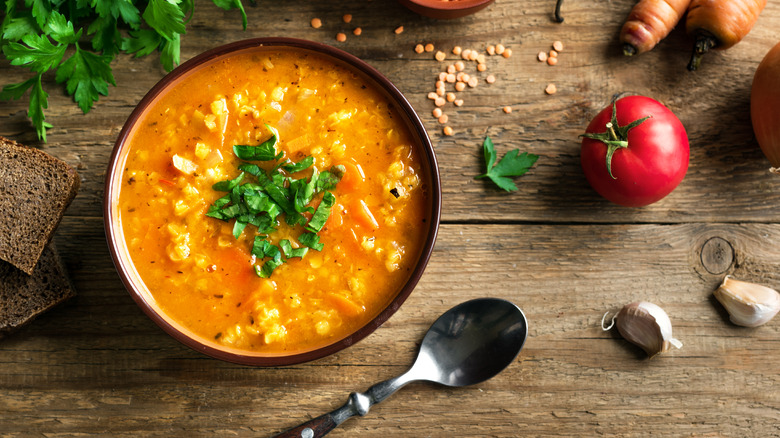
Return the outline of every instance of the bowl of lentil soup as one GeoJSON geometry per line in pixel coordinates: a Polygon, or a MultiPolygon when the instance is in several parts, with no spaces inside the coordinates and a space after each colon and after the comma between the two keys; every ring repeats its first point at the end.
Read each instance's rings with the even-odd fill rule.
{"type": "Polygon", "coordinates": [[[346,52],[317,42],[287,38],[260,38],[236,42],[205,52],[182,64],[153,87],[130,115],[117,140],[110,161],[106,183],[104,212],[106,233],[114,264],[125,286],[141,309],[168,334],[190,347],[215,358],[246,365],[275,366],[311,361],[339,351],[368,336],[398,310],[420,279],[431,255],[440,219],[441,188],[435,153],[421,120],[400,91],[376,69],[346,52]]]}
{"type": "Polygon", "coordinates": [[[451,19],[458,18],[473,14],[485,8],[495,0],[399,0],[399,2],[411,10],[421,15],[438,19],[451,19]]]}

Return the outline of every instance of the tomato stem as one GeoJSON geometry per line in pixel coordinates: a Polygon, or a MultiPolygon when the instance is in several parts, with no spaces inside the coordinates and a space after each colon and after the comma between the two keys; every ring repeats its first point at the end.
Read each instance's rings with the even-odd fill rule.
{"type": "Polygon", "coordinates": [[[612,179],[617,179],[613,174],[611,168],[612,157],[616,151],[622,148],[628,148],[629,145],[627,137],[629,130],[642,123],[652,116],[646,116],[640,119],[635,120],[629,124],[622,127],[618,124],[617,119],[616,101],[613,100],[611,120],[605,124],[606,131],[602,133],[585,133],[580,136],[600,141],[607,146],[606,157],[606,166],[609,174],[612,179]]]}

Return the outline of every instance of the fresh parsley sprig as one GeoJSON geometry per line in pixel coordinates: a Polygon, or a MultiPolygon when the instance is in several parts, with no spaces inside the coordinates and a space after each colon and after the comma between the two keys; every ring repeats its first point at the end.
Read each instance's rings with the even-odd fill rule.
{"type": "Polygon", "coordinates": [[[522,176],[535,164],[539,157],[538,156],[527,152],[519,153],[519,149],[511,150],[505,154],[503,158],[496,164],[497,154],[491,138],[486,136],[483,145],[483,152],[486,165],[486,173],[476,176],[475,179],[488,178],[500,188],[506,191],[518,191],[517,187],[510,177],[522,176]]]}
{"type": "MultiPolygon", "coordinates": [[[[4,84],[0,93],[0,100],[20,99],[29,91],[28,116],[42,141],[46,142],[46,129],[52,127],[45,119],[44,110],[48,108],[48,96],[43,87],[43,75],[51,71],[55,72],[55,79],[75,101],[84,114],[88,113],[101,96],[107,96],[110,85],[117,86],[110,66],[116,55],[123,52],[140,57],[159,51],[161,63],[168,72],[179,63],[181,35],[185,34],[187,18],[193,14],[194,0],[27,0],[23,1],[6,0],[3,20],[0,29],[0,49],[12,65],[29,69],[35,75],[21,82],[4,84]]],[[[247,17],[241,0],[212,0],[215,5],[225,10],[240,9],[244,30],[247,25],[247,17]]]]}
{"type": "Polygon", "coordinates": [[[282,153],[275,150],[279,137],[278,132],[270,126],[266,126],[272,134],[269,139],[257,146],[235,145],[232,152],[241,160],[274,162],[273,167],[267,171],[253,163],[242,163],[237,168],[242,172],[235,178],[218,182],[211,187],[216,191],[229,192],[211,205],[206,216],[225,221],[233,221],[233,235],[237,240],[249,224],[256,228],[251,253],[264,263],[253,266],[257,275],[267,279],[276,268],[291,258],[304,256],[310,248],[320,252],[324,246],[319,240],[319,234],[326,223],[336,199],[330,191],[334,189],[346,170],[343,166],[335,166],[327,171],[319,172],[315,166],[313,157],[307,157],[297,163],[287,160],[281,163],[282,153]],[[302,226],[303,230],[298,240],[302,247],[294,248],[288,239],[280,240],[278,246],[271,244],[267,238],[276,231],[281,215],[289,226],[302,226]],[[308,178],[295,178],[291,175],[312,167],[312,175],[308,178]],[[321,193],[322,197],[316,209],[312,205],[316,196],[321,193]]]}

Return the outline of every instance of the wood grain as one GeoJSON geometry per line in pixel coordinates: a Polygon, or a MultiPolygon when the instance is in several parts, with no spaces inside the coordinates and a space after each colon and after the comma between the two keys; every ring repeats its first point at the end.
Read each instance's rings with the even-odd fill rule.
{"type": "MultiPolygon", "coordinates": [[[[105,172],[115,138],[136,103],[165,73],[155,59],[120,56],[113,65],[117,85],[85,116],[48,75],[45,80],[50,96],[47,120],[54,125],[47,144],[38,143],[26,117],[26,100],[0,103],[0,134],[42,149],[78,167],[83,185],[55,237],[79,296],[0,342],[0,436],[196,436],[270,436],[342,405],[349,395],[407,370],[424,332],[440,313],[462,301],[487,295],[511,299],[528,316],[530,332],[525,349],[504,373],[478,386],[454,389],[414,382],[361,418],[349,419],[332,436],[401,437],[593,437],[780,437],[780,325],[777,320],[757,329],[736,328],[711,293],[726,274],[780,289],[780,181],[770,174],[750,128],[749,93],[753,72],[765,53],[777,42],[780,4],[770,1],[749,37],[732,49],[708,54],[696,74],[685,70],[692,42],[681,26],[651,52],[634,58],[622,58],[617,34],[634,1],[565,1],[563,25],[552,22],[553,1],[500,0],[476,15],[446,22],[417,16],[393,1],[263,1],[248,9],[250,27],[243,32],[238,15],[199,1],[183,41],[182,60],[229,41],[260,36],[290,36],[334,44],[360,57],[387,75],[415,106],[435,145],[443,182],[443,223],[431,262],[421,282],[402,308],[375,333],[347,350],[312,363],[277,368],[250,368],[217,361],[180,345],[149,320],[127,294],[113,266],[105,240],[102,215],[105,172]],[[667,104],[685,124],[691,144],[690,169],[681,186],[663,201],[645,208],[627,209],[609,204],[589,188],[579,168],[579,135],[592,117],[621,91],[645,94],[667,104]],[[464,107],[445,107],[456,135],[443,136],[427,96],[443,66],[430,53],[416,54],[413,47],[425,41],[448,53],[455,45],[483,50],[487,43],[501,43],[513,50],[512,57],[486,60],[496,84],[481,83],[463,92],[464,107]],[[648,361],[641,350],[601,327],[602,315],[636,299],[656,302],[668,312],[684,347],[648,361]],[[501,154],[514,147],[540,155],[537,165],[518,181],[519,192],[507,194],[472,178],[482,170],[481,141],[489,134],[501,154]],[[558,39],[566,45],[555,68],[536,61],[536,54],[558,39]],[[336,44],[335,33],[361,26],[364,34],[336,44]],[[322,18],[324,27],[316,30],[307,24],[312,17],[322,18]],[[558,85],[554,96],[543,93],[548,82],[558,85]],[[340,20],[345,12],[355,17],[348,26],[340,20]],[[500,109],[511,104],[511,115],[500,109]]],[[[25,80],[29,73],[0,60],[0,85],[25,80]]]]}

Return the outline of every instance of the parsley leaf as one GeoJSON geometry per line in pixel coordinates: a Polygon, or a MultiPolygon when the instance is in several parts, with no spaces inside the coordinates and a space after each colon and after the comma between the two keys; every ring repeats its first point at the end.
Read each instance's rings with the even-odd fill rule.
{"type": "Polygon", "coordinates": [[[74,30],[73,24],[65,18],[65,16],[56,11],[53,11],[50,16],[44,27],[44,33],[57,42],[63,44],[73,44],[78,41],[82,34],[81,28],[77,33],[74,30]]]}
{"type": "Polygon", "coordinates": [[[162,38],[160,52],[160,61],[166,71],[171,71],[180,61],[180,34],[175,34],[172,40],[162,38]]]}
{"type": "Polygon", "coordinates": [[[156,31],[148,29],[143,29],[135,31],[130,31],[129,34],[132,38],[122,38],[121,49],[127,53],[136,55],[134,57],[139,57],[149,55],[159,48],[163,39],[156,31]]]}
{"type": "Polygon", "coordinates": [[[180,0],[150,0],[143,14],[143,17],[147,24],[157,31],[161,35],[166,39],[170,41],[174,39],[177,35],[185,33],[184,13],[179,6],[180,0]]]}
{"type": "Polygon", "coordinates": [[[10,42],[3,47],[2,51],[11,62],[11,65],[20,66],[25,66],[31,70],[38,73],[43,73],[57,67],[65,53],[67,46],[58,44],[54,45],[46,35],[30,34],[21,37],[21,43],[17,42],[10,42]]]}
{"type": "Polygon", "coordinates": [[[3,39],[11,41],[19,41],[24,36],[30,34],[37,33],[38,29],[37,24],[31,15],[27,14],[17,17],[12,17],[9,13],[6,24],[4,22],[2,37],[3,39]]]}
{"type": "Polygon", "coordinates": [[[46,142],[46,129],[52,126],[45,122],[45,117],[43,112],[48,106],[48,94],[42,89],[42,73],[39,74],[21,83],[5,85],[0,93],[0,99],[6,100],[11,99],[19,99],[29,89],[31,90],[28,111],[28,116],[36,127],[39,138],[46,142]]]}
{"type": "Polygon", "coordinates": [[[80,49],[76,43],[76,52],[61,65],[56,74],[55,78],[58,83],[66,82],[66,91],[75,97],[74,99],[85,114],[91,109],[94,103],[99,99],[99,95],[108,95],[108,84],[116,85],[111,69],[109,57],[80,49]]]}
{"type": "Polygon", "coordinates": [[[497,156],[494,145],[490,137],[486,137],[483,143],[483,152],[486,164],[486,173],[476,176],[475,179],[484,178],[488,178],[492,181],[500,188],[506,191],[517,191],[518,189],[510,177],[521,176],[527,172],[535,163],[539,157],[536,155],[525,152],[520,154],[518,149],[511,150],[495,165],[497,156]]]}

